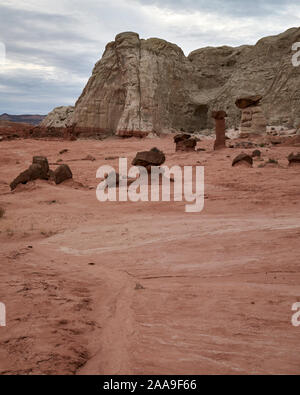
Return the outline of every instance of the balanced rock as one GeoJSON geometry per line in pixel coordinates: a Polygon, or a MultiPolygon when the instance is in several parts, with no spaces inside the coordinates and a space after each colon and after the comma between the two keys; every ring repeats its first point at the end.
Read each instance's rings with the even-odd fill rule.
{"type": "Polygon", "coordinates": [[[232,165],[234,167],[240,165],[245,165],[248,167],[252,167],[253,165],[253,158],[247,154],[245,153],[241,153],[233,160],[232,165]]]}
{"type": "Polygon", "coordinates": [[[267,122],[262,109],[260,103],[262,96],[258,95],[256,96],[252,96],[240,98],[236,100],[236,106],[240,109],[242,109],[242,114],[240,128],[241,137],[247,137],[252,134],[262,134],[266,133],[267,127],[267,122]]]}
{"type": "Polygon", "coordinates": [[[288,157],[289,162],[289,166],[293,166],[298,165],[296,166],[300,165],[300,153],[294,154],[295,153],[291,153],[288,157]]]}
{"type": "Polygon", "coordinates": [[[65,180],[72,179],[73,177],[71,170],[68,165],[64,164],[62,165],[60,165],[53,173],[52,177],[55,183],[58,184],[59,184],[65,181],[65,180]]]}
{"type": "Polygon", "coordinates": [[[160,166],[165,162],[166,158],[163,152],[157,149],[158,148],[153,148],[149,151],[139,152],[136,156],[132,162],[133,167],[134,166],[138,166],[145,167],[148,169],[152,166],[160,166]]]}
{"type": "Polygon", "coordinates": [[[253,95],[255,96],[250,96],[238,98],[235,103],[238,108],[242,109],[246,109],[246,108],[251,106],[255,106],[259,105],[260,101],[262,100],[262,96],[260,95],[253,95]]]}

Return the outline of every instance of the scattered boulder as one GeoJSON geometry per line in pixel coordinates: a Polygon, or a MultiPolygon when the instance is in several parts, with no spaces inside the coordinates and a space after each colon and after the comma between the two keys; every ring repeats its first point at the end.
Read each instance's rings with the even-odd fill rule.
{"type": "Polygon", "coordinates": [[[22,184],[26,184],[31,181],[39,179],[43,180],[47,180],[52,179],[57,185],[64,181],[73,177],[69,166],[64,164],[60,166],[54,171],[49,168],[49,164],[47,158],[43,156],[33,156],[33,162],[28,169],[21,173],[13,181],[10,185],[11,190],[16,189],[17,185],[22,184]]]}
{"type": "Polygon", "coordinates": [[[45,178],[43,179],[48,179],[49,167],[48,159],[46,157],[42,156],[35,156],[34,155],[32,164],[37,164],[41,166],[45,175],[45,178]]]}
{"type": "Polygon", "coordinates": [[[298,165],[296,166],[300,165],[300,153],[298,152],[297,154],[291,153],[288,157],[289,162],[289,166],[293,166],[298,165]]]}
{"type": "Polygon", "coordinates": [[[49,167],[48,161],[46,157],[40,156],[36,156],[34,157],[33,158],[33,162],[31,166],[26,170],[24,172],[20,173],[18,177],[16,177],[10,185],[11,190],[12,190],[16,189],[17,185],[22,184],[26,184],[30,181],[33,181],[38,179],[47,180],[50,178],[49,167]]]}
{"type": "Polygon", "coordinates": [[[68,149],[64,149],[59,152],[60,155],[64,154],[68,152],[68,149]]]}
{"type": "Polygon", "coordinates": [[[22,184],[26,184],[30,181],[35,181],[33,180],[41,179],[45,180],[49,178],[48,174],[44,172],[44,170],[41,165],[37,164],[32,164],[28,169],[21,173],[20,174],[10,185],[11,190],[12,190],[16,189],[17,185],[22,184]]]}
{"type": "Polygon", "coordinates": [[[183,141],[189,140],[191,137],[191,135],[190,134],[182,133],[181,134],[177,134],[174,138],[174,143],[176,144],[183,141]]]}
{"type": "Polygon", "coordinates": [[[145,167],[149,170],[151,166],[160,166],[165,162],[166,158],[164,153],[156,148],[152,148],[150,151],[138,152],[132,163],[133,166],[138,166],[145,167]]]}
{"type": "Polygon", "coordinates": [[[199,139],[192,137],[190,134],[182,133],[180,134],[179,134],[174,137],[174,141],[176,145],[176,152],[180,151],[187,152],[194,152],[197,144],[197,141],[199,141],[199,139]]]}
{"type": "Polygon", "coordinates": [[[253,158],[249,155],[245,153],[241,153],[233,160],[232,165],[234,167],[238,165],[245,165],[248,167],[252,167],[253,165],[253,158]]]}
{"type": "Polygon", "coordinates": [[[195,152],[195,149],[197,144],[197,140],[193,138],[190,138],[192,139],[182,141],[177,143],[176,146],[176,151],[191,152],[195,152]]]}
{"type": "Polygon", "coordinates": [[[73,177],[72,173],[68,165],[64,164],[62,165],[61,165],[53,172],[52,177],[55,183],[58,184],[59,184],[65,181],[65,180],[72,179],[73,177]]]}

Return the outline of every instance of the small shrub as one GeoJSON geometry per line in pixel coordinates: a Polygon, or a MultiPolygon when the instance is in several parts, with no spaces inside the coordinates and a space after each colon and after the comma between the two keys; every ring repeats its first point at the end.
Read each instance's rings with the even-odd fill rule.
{"type": "Polygon", "coordinates": [[[274,164],[278,164],[278,161],[273,159],[269,159],[267,163],[274,164]]]}

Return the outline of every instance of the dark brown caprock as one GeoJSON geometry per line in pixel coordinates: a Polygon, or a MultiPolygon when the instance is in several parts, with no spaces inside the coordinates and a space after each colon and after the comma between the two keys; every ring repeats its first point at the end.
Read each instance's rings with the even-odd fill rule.
{"type": "Polygon", "coordinates": [[[213,111],[212,114],[212,118],[216,119],[215,120],[216,126],[216,139],[214,145],[214,150],[216,150],[221,149],[226,147],[226,138],[225,134],[226,130],[226,125],[225,118],[227,117],[227,113],[224,111],[213,111]]]}

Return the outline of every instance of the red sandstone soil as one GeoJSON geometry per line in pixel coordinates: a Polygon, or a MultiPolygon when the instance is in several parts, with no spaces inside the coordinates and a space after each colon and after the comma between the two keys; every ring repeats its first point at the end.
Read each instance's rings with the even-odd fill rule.
{"type": "Polygon", "coordinates": [[[135,140],[77,141],[73,142],[22,140],[0,142],[0,206],[6,208],[5,216],[0,219],[0,301],[7,305],[7,327],[0,327],[0,374],[7,374],[248,374],[300,374],[300,328],[291,326],[292,305],[300,299],[300,200],[300,167],[287,168],[287,155],[294,149],[280,146],[262,150],[264,158],[278,159],[280,167],[257,168],[261,162],[255,161],[255,168],[231,167],[232,158],[240,153],[241,148],[212,152],[212,141],[198,144],[207,148],[207,152],[191,153],[177,153],[170,137],[162,140],[135,140]],[[138,150],[149,149],[156,145],[167,154],[167,165],[204,165],[206,174],[205,210],[198,214],[185,214],[183,203],[98,203],[95,194],[97,168],[105,163],[117,167],[118,160],[104,161],[105,156],[123,156],[132,159],[138,150]],[[33,155],[46,155],[51,163],[62,157],[70,166],[75,180],[56,186],[41,180],[18,188],[12,194],[7,184],[30,164],[33,155]],[[80,161],[89,154],[97,158],[96,162],[80,161]],[[65,155],[58,155],[63,148],[70,150],[65,155]]]}

